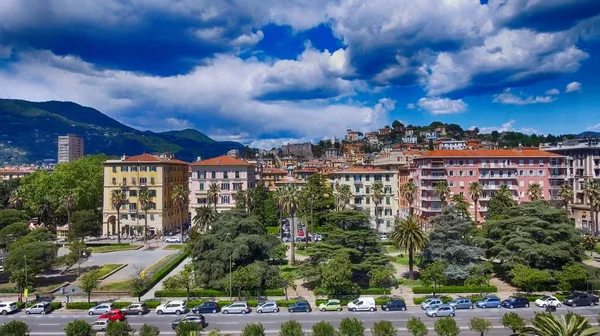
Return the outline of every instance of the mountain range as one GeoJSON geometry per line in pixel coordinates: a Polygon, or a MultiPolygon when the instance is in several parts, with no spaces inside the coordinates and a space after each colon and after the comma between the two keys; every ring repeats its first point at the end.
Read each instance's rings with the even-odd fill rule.
{"type": "Polygon", "coordinates": [[[41,102],[7,99],[0,99],[0,160],[0,164],[32,163],[57,158],[57,139],[58,135],[77,134],[84,138],[84,154],[131,155],[166,152],[173,153],[179,159],[190,162],[195,161],[197,157],[208,158],[224,154],[231,149],[243,150],[244,146],[236,142],[219,142],[194,129],[189,129],[159,133],[148,131],[141,131],[125,125],[92,108],[79,105],[72,102],[61,102],[55,101],[41,102]]]}

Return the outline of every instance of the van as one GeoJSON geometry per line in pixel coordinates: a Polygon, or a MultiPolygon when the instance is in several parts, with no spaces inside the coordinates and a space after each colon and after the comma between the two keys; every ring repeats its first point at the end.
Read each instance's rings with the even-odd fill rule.
{"type": "Polygon", "coordinates": [[[352,312],[361,311],[369,311],[374,312],[376,309],[375,301],[373,297],[360,297],[352,302],[350,302],[347,306],[349,311],[354,311],[352,312]]]}

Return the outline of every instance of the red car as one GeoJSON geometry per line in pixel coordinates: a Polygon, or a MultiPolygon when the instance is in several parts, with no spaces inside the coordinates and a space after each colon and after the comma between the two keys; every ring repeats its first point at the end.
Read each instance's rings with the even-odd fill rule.
{"type": "Polygon", "coordinates": [[[107,319],[110,321],[123,321],[127,318],[126,317],[125,313],[120,310],[114,309],[100,315],[99,319],[107,319]]]}
{"type": "Polygon", "coordinates": [[[298,231],[298,235],[300,236],[304,236],[304,232],[302,231],[298,231]]]}

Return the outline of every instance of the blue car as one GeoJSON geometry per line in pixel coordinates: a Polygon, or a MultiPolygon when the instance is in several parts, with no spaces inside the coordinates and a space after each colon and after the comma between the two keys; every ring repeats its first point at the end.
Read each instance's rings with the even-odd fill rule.
{"type": "Polygon", "coordinates": [[[479,308],[500,308],[501,306],[501,302],[499,298],[491,296],[487,297],[484,297],[483,299],[476,302],[476,306],[479,308]]]}

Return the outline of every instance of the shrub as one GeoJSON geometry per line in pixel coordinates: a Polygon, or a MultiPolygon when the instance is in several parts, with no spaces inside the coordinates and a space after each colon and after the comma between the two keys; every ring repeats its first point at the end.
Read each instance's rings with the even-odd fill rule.
{"type": "Polygon", "coordinates": [[[66,304],[66,308],[69,309],[77,309],[86,310],[96,306],[97,304],[98,303],[90,302],[92,303],[82,302],[70,302],[66,304]]]}
{"type": "Polygon", "coordinates": [[[194,332],[198,332],[202,330],[201,326],[199,324],[192,322],[183,322],[178,324],[176,331],[176,335],[179,336],[186,336],[190,335],[194,332]]]}
{"type": "MultiPolygon", "coordinates": [[[[360,292],[361,295],[381,295],[383,292],[383,288],[371,287],[372,288],[361,289],[360,292]]],[[[390,288],[386,288],[386,293],[390,293],[391,291],[391,289],[390,288]]]]}
{"type": "Polygon", "coordinates": [[[339,331],[342,335],[349,336],[363,336],[365,331],[363,323],[359,320],[353,317],[346,317],[340,322],[339,331]]]}
{"type": "Polygon", "coordinates": [[[180,253],[172,260],[153,275],[148,283],[146,290],[142,295],[147,291],[153,287],[161,280],[173,270],[188,256],[187,252],[183,251],[185,252],[180,253]]]}
{"type": "MultiPolygon", "coordinates": [[[[436,289],[436,293],[479,293],[483,292],[490,293],[498,291],[496,286],[469,287],[467,286],[442,286],[436,289]]],[[[427,286],[417,286],[412,288],[413,294],[428,294],[433,293],[433,287],[427,286]]]]}
{"type": "Polygon", "coordinates": [[[191,309],[192,308],[193,308],[204,303],[206,301],[198,300],[194,300],[186,302],[186,306],[191,309]]]}
{"type": "Polygon", "coordinates": [[[159,301],[145,301],[144,303],[146,304],[148,308],[153,309],[154,309],[160,305],[162,303],[159,301]]]}
{"type": "Polygon", "coordinates": [[[296,300],[277,300],[275,301],[277,305],[277,306],[282,307],[287,307],[292,304],[294,304],[298,301],[296,300]]]}
{"type": "Polygon", "coordinates": [[[372,329],[371,330],[371,334],[374,336],[396,336],[398,332],[398,330],[393,326],[392,322],[383,320],[381,321],[375,322],[372,329]]]}
{"type": "Polygon", "coordinates": [[[89,335],[93,335],[93,331],[91,325],[87,322],[83,320],[75,320],[68,323],[67,324],[64,329],[66,336],[74,336],[89,335]]]}
{"type": "Polygon", "coordinates": [[[131,327],[127,321],[117,322],[109,321],[106,329],[105,334],[107,336],[124,336],[131,335],[131,334],[136,331],[131,327]]]}
{"type": "Polygon", "coordinates": [[[56,310],[61,308],[63,307],[62,302],[52,302],[50,303],[52,310],[56,310]]]}
{"type": "Polygon", "coordinates": [[[336,330],[335,329],[329,322],[325,321],[321,321],[312,326],[312,332],[313,336],[336,336],[338,335],[336,330]]]}
{"type": "Polygon", "coordinates": [[[247,324],[245,328],[242,331],[241,336],[263,336],[265,335],[265,331],[263,326],[259,323],[250,323],[252,324],[247,324]]]}
{"type": "Polygon", "coordinates": [[[0,335],[20,336],[24,336],[29,335],[29,330],[28,326],[25,322],[13,320],[13,321],[6,323],[2,324],[0,327],[0,335]]]}
{"type": "Polygon", "coordinates": [[[158,327],[145,324],[140,328],[139,332],[139,336],[159,336],[160,334],[160,330],[158,327]]]}
{"type": "Polygon", "coordinates": [[[434,329],[439,336],[456,336],[460,334],[460,330],[454,318],[450,317],[442,317],[435,321],[434,325],[434,329]]]}
{"type": "Polygon", "coordinates": [[[123,309],[127,307],[133,303],[131,302],[113,302],[112,305],[115,309],[123,309]]]}
{"type": "MultiPolygon", "coordinates": [[[[209,289],[202,289],[200,290],[190,290],[190,297],[195,297],[199,298],[204,297],[226,297],[230,293],[222,291],[209,289]]],[[[156,297],[186,297],[187,295],[186,290],[157,290],[154,295],[156,297]]],[[[284,296],[284,292],[283,289],[266,289],[263,294],[267,296],[284,296]]]]}
{"type": "Polygon", "coordinates": [[[424,336],[428,334],[428,330],[425,324],[418,318],[414,316],[412,316],[410,320],[407,321],[407,329],[412,335],[417,336],[424,336]]]}
{"type": "Polygon", "coordinates": [[[524,319],[516,313],[514,312],[508,312],[510,313],[505,313],[502,317],[500,321],[502,325],[506,328],[510,328],[513,332],[513,333],[517,333],[521,331],[526,325],[526,323],[524,319]]]}
{"type": "Polygon", "coordinates": [[[267,289],[264,291],[264,295],[269,296],[284,296],[284,290],[280,288],[278,289],[267,289]]]}
{"type": "Polygon", "coordinates": [[[302,336],[304,335],[301,324],[294,320],[290,320],[281,324],[279,336],[302,336]]]}

